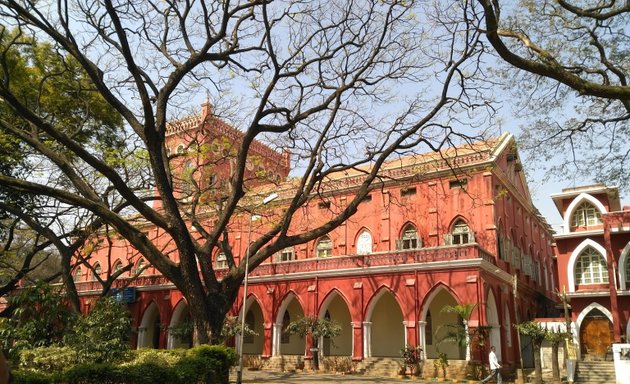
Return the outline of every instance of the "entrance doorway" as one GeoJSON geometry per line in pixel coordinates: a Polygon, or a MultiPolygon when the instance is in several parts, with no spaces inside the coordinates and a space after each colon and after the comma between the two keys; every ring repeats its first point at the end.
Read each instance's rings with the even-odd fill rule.
{"type": "Polygon", "coordinates": [[[598,309],[592,309],[584,319],[580,328],[580,343],[582,359],[587,360],[604,360],[612,357],[611,349],[613,338],[612,324],[608,318],[598,309]]]}

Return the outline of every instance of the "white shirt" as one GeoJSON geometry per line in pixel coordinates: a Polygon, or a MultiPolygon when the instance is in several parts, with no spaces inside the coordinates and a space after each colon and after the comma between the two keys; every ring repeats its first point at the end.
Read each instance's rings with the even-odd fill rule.
{"type": "Polygon", "coordinates": [[[500,369],[501,367],[499,364],[497,357],[494,351],[491,351],[489,355],[489,360],[490,368],[491,370],[500,369]]]}

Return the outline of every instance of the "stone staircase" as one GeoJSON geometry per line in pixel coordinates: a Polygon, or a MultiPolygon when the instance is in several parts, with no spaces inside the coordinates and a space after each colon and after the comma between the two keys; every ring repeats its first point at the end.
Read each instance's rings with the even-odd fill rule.
{"type": "Polygon", "coordinates": [[[578,361],[577,374],[576,382],[580,383],[605,384],[615,383],[616,379],[614,367],[614,363],[610,361],[578,361]]]}
{"type": "Polygon", "coordinates": [[[400,362],[401,358],[375,357],[366,358],[361,361],[357,363],[356,368],[355,368],[357,372],[366,373],[372,375],[388,377],[396,376],[399,372],[400,368],[399,360],[400,362]]]}

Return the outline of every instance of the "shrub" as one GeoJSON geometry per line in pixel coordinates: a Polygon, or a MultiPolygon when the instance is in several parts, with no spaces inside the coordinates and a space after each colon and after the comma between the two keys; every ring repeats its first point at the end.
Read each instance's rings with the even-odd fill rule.
{"type": "Polygon", "coordinates": [[[65,344],[74,348],[77,351],[79,362],[112,362],[122,360],[129,351],[129,330],[131,321],[126,304],[118,302],[114,297],[103,297],[97,301],[95,306],[88,315],[78,317],[71,332],[64,339],[65,344]]]}
{"type": "Polygon", "coordinates": [[[19,370],[12,372],[12,384],[48,384],[56,382],[59,382],[58,378],[56,374],[37,372],[25,370],[19,370]]]}
{"type": "Polygon", "coordinates": [[[76,351],[70,348],[66,347],[50,346],[52,347],[43,347],[25,350],[20,351],[19,366],[22,369],[49,372],[60,372],[77,364],[77,360],[76,351]]]}

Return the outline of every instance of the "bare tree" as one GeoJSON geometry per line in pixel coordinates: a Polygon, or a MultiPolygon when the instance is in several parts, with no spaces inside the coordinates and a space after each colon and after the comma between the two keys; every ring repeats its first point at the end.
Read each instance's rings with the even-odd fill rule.
{"type": "Polygon", "coordinates": [[[498,56],[513,68],[504,72],[506,86],[518,97],[519,105],[513,109],[526,120],[522,142],[536,164],[563,178],[571,178],[575,175],[592,177],[598,181],[612,182],[625,189],[630,188],[630,176],[627,164],[630,159],[630,87],[628,83],[629,68],[627,62],[630,43],[628,24],[630,9],[628,2],[606,1],[587,3],[568,0],[531,0],[517,4],[495,0],[479,0],[475,5],[481,6],[485,24],[485,35],[498,56]]]}
{"type": "Polygon", "coordinates": [[[129,145],[116,147],[99,145],[97,140],[80,143],[75,138],[81,127],[72,132],[25,103],[11,82],[10,55],[25,44],[17,38],[4,43],[0,96],[24,124],[1,123],[3,131],[20,140],[55,169],[55,178],[65,185],[28,178],[0,176],[0,185],[13,191],[52,197],[65,205],[91,212],[95,217],[92,228],[110,227],[184,293],[200,343],[219,342],[224,317],[234,303],[245,272],[245,262],[236,263],[230,248],[230,230],[255,203],[254,180],[248,180],[248,162],[255,162],[252,148],[261,140],[291,153],[295,177],[281,197],[282,210],[273,208],[273,218],[251,245],[251,269],[286,247],[308,242],[328,233],[353,215],[366,194],[383,183],[380,166],[402,154],[440,150],[445,146],[479,137],[493,111],[480,95],[479,69],[478,59],[485,46],[479,43],[480,27],[465,4],[456,3],[434,8],[426,3],[370,0],[356,2],[340,1],[138,1],[115,3],[109,0],[44,3],[37,1],[0,0],[0,16],[12,28],[53,45],[62,57],[76,61],[92,85],[84,91],[94,91],[125,120],[125,127],[115,130],[129,145]],[[224,152],[230,159],[230,172],[220,185],[197,183],[212,166],[202,140],[185,152],[199,157],[188,164],[166,148],[168,121],[182,117],[193,92],[204,89],[218,106],[213,114],[237,120],[243,135],[224,152]],[[315,195],[326,193],[331,175],[347,171],[358,172],[355,194],[344,206],[331,209],[330,221],[296,232],[293,215],[308,205],[315,195]],[[229,272],[218,277],[210,257],[218,247],[228,256],[229,272]],[[139,156],[147,161],[148,179],[129,178],[133,165],[128,161],[139,156]],[[141,230],[148,225],[159,229],[170,245],[162,249],[141,230]],[[155,186],[160,203],[151,204],[150,184],[155,186]],[[236,106],[231,110],[220,105],[236,106]]]}

